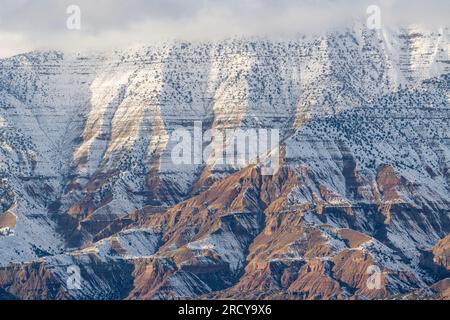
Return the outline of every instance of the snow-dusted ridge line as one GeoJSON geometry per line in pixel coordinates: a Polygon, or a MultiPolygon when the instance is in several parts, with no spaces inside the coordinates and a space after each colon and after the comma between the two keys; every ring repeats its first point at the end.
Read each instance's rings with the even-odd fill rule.
{"type": "MultiPolygon", "coordinates": [[[[159,232],[140,226],[113,228],[132,213],[150,206],[167,210],[208,190],[211,181],[224,179],[237,172],[235,168],[219,166],[174,166],[170,156],[175,143],[168,138],[179,127],[192,128],[193,121],[202,121],[205,128],[275,128],[281,130],[284,154],[282,170],[290,170],[298,179],[287,193],[286,202],[292,212],[311,206],[301,222],[311,228],[318,228],[335,254],[347,250],[345,242],[321,229],[325,219],[335,230],[350,227],[378,239],[360,248],[384,266],[412,273],[421,287],[426,287],[432,278],[420,266],[421,253],[428,250],[449,231],[450,193],[449,181],[450,151],[450,89],[449,29],[431,32],[416,29],[371,31],[356,29],[287,41],[272,41],[265,39],[233,39],[220,42],[176,43],[113,52],[73,54],[57,52],[34,52],[0,60],[0,215],[14,202],[17,225],[12,229],[0,228],[0,266],[7,266],[23,262],[63,260],[73,264],[75,259],[91,264],[90,252],[103,263],[172,258],[182,251],[188,257],[177,265],[188,269],[195,262],[199,268],[216,263],[235,276],[248,267],[247,250],[260,227],[253,219],[245,220],[252,210],[243,211],[243,217],[236,218],[243,228],[256,233],[244,240],[221,219],[215,227],[218,231],[195,237],[192,226],[183,231],[189,241],[180,245],[174,243],[169,253],[157,254],[164,241],[159,232]],[[108,235],[98,242],[91,243],[101,231],[108,235]],[[76,251],[83,245],[89,245],[85,250],[76,251]]],[[[180,294],[200,295],[187,284],[198,283],[202,294],[215,290],[200,278],[174,272],[167,285],[180,294]]],[[[288,246],[284,259],[304,260],[300,254],[288,246]]],[[[254,187],[241,202],[257,205],[254,187]]],[[[283,196],[283,185],[271,191],[278,196],[283,196]]],[[[281,206],[279,215],[290,210],[281,206]]],[[[64,269],[56,271],[63,279],[64,269]]]]}

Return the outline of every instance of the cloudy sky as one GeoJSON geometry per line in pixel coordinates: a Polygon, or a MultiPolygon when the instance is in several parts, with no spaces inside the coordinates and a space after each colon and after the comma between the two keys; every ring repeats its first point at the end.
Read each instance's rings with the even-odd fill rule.
{"type": "Polygon", "coordinates": [[[0,0],[0,58],[36,49],[50,49],[73,50],[117,48],[138,44],[176,39],[195,40],[204,40],[238,36],[277,36],[288,37],[300,33],[322,32],[331,28],[338,28],[350,23],[356,19],[367,19],[367,6],[374,4],[380,6],[383,25],[409,24],[428,25],[435,27],[448,24],[450,0],[260,0],[37,0],[0,0]],[[71,30],[67,29],[67,8],[71,5],[77,5],[81,11],[81,30],[71,30]]]}

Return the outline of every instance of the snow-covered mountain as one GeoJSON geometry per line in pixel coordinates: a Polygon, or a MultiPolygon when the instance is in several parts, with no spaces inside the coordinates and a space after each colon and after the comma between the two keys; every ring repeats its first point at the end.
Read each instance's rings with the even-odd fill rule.
{"type": "Polygon", "coordinates": [[[417,28],[371,31],[359,27],[320,36],[300,36],[294,40],[236,39],[204,43],[173,43],[105,53],[30,52],[0,61],[0,297],[35,298],[65,298],[166,299],[182,297],[209,298],[338,298],[449,297],[450,169],[450,29],[428,31],[417,28]],[[201,121],[204,129],[279,129],[281,133],[281,169],[273,176],[262,175],[259,165],[238,168],[221,164],[213,158],[208,164],[174,165],[170,156],[176,143],[169,138],[178,128],[192,129],[195,121],[201,121]],[[82,280],[80,289],[68,288],[69,266],[79,266],[82,280]],[[381,287],[374,289],[366,284],[373,268],[381,270],[381,287]]]}

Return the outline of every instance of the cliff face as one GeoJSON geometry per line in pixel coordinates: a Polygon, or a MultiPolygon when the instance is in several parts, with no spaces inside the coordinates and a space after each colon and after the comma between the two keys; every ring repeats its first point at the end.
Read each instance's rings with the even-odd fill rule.
{"type": "Polygon", "coordinates": [[[427,31],[412,29],[372,33],[357,28],[316,37],[305,37],[283,42],[247,39],[208,43],[177,43],[109,53],[67,55],[57,52],[33,52],[0,61],[0,296],[21,298],[168,299],[177,297],[331,299],[364,298],[388,298],[420,296],[443,298],[448,294],[448,236],[450,229],[449,146],[450,87],[449,30],[427,31]],[[240,167],[221,164],[215,152],[206,164],[174,165],[171,155],[177,143],[171,138],[175,130],[182,128],[193,134],[194,122],[201,122],[203,132],[209,129],[280,129],[280,169],[272,176],[263,175],[259,165],[240,167]],[[77,290],[68,290],[68,266],[79,266],[83,285],[77,290]],[[375,289],[369,283],[375,269],[380,280],[375,289]]]}

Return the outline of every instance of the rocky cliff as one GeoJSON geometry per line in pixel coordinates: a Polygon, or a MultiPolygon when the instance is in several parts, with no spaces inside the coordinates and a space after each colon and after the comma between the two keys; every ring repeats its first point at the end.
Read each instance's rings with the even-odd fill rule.
{"type": "Polygon", "coordinates": [[[202,298],[362,299],[415,297],[448,298],[450,209],[450,86],[449,29],[429,31],[416,28],[373,31],[356,28],[319,36],[300,36],[294,40],[236,39],[206,43],[173,43],[105,53],[32,52],[0,61],[0,297],[32,299],[82,298],[145,299],[202,298]],[[206,163],[174,165],[171,155],[176,143],[171,137],[175,130],[182,128],[193,134],[194,122],[201,122],[203,133],[210,129],[279,129],[281,138],[279,170],[271,176],[262,174],[260,165],[238,167],[221,163],[213,152],[206,163]],[[81,288],[69,289],[67,267],[77,266],[81,273],[81,288]],[[374,275],[380,276],[376,288],[368,284],[374,275]]]}

